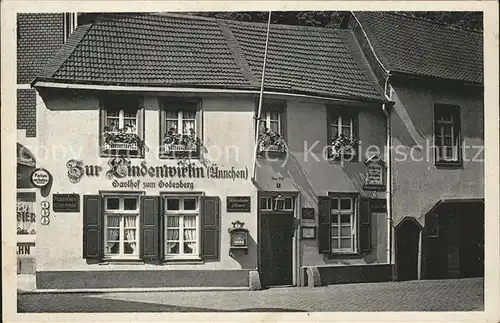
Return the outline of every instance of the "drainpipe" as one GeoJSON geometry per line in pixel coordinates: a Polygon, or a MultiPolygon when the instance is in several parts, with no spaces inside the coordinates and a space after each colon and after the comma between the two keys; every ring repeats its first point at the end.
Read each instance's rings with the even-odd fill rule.
{"type": "MultiPolygon", "coordinates": [[[[391,123],[390,112],[385,102],[382,106],[382,109],[386,117],[386,161],[387,165],[386,178],[386,200],[387,208],[388,248],[388,259],[387,264],[392,265],[392,249],[393,244],[392,215],[392,153],[392,138],[391,123]]],[[[390,74],[389,74],[386,79],[384,87],[384,93],[386,98],[390,100],[390,95],[387,95],[387,91],[390,74]]]]}

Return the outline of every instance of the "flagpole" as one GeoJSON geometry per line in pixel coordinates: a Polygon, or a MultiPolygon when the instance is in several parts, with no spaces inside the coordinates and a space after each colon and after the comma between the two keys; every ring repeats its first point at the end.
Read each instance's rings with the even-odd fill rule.
{"type": "Polygon", "coordinates": [[[256,127],[254,155],[253,158],[254,158],[252,176],[252,180],[256,179],[255,178],[255,174],[257,158],[258,146],[259,133],[261,113],[262,109],[263,97],[264,85],[265,77],[265,73],[267,58],[269,38],[270,29],[271,15],[271,11],[269,11],[267,29],[265,47],[263,66],[262,70],[261,83],[258,108],[256,119],[256,127]]]}

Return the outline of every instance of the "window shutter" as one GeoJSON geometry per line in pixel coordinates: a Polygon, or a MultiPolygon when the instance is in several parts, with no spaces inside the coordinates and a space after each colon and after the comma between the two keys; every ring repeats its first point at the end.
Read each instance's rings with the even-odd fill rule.
{"type": "Polygon", "coordinates": [[[144,139],[144,121],[145,109],[145,105],[144,98],[142,97],[138,99],[137,112],[137,128],[138,134],[143,141],[144,139]]]}
{"type": "Polygon", "coordinates": [[[160,196],[141,196],[141,211],[140,226],[141,228],[140,233],[141,235],[140,240],[141,244],[140,249],[140,253],[141,259],[146,262],[160,259],[159,258],[159,228],[160,206],[160,196]]]}
{"type": "Polygon", "coordinates": [[[455,138],[452,139],[456,141],[456,143],[458,151],[458,161],[462,161],[462,145],[461,124],[461,117],[460,108],[461,107],[457,106],[453,109],[453,115],[454,123],[453,128],[454,126],[454,134],[455,138]]]}
{"type": "Polygon", "coordinates": [[[159,123],[159,132],[160,148],[160,152],[164,152],[163,144],[165,139],[166,129],[166,114],[165,109],[163,103],[163,101],[160,101],[160,105],[159,118],[160,116],[159,123]]]}
{"type": "Polygon", "coordinates": [[[350,116],[352,117],[353,132],[352,132],[356,143],[353,147],[354,153],[354,155],[357,155],[358,147],[359,139],[360,141],[359,134],[359,122],[358,113],[354,113],[350,116]]]}
{"type": "Polygon", "coordinates": [[[201,197],[201,207],[202,227],[201,234],[202,232],[201,243],[201,256],[206,260],[218,260],[220,252],[220,201],[219,197],[201,197]]]}
{"type": "Polygon", "coordinates": [[[101,197],[98,195],[84,195],[83,200],[83,242],[83,258],[95,260],[99,260],[102,258],[103,248],[103,231],[102,227],[103,225],[101,209],[101,197]]]}
{"type": "Polygon", "coordinates": [[[105,110],[103,105],[101,105],[99,111],[100,122],[99,135],[100,143],[100,147],[103,147],[104,144],[103,139],[104,128],[106,123],[106,110],[105,110]]]}
{"type": "Polygon", "coordinates": [[[330,198],[327,196],[318,196],[318,210],[319,222],[318,239],[319,253],[330,253],[330,243],[331,239],[330,232],[330,198]]]}
{"type": "Polygon", "coordinates": [[[326,146],[328,146],[328,149],[326,150],[326,154],[325,158],[330,158],[331,154],[332,138],[333,134],[332,131],[332,127],[333,117],[332,112],[327,106],[326,111],[327,119],[326,117],[327,123],[327,132],[326,130],[327,135],[326,142],[326,146]]]}
{"type": "Polygon", "coordinates": [[[196,135],[202,142],[203,138],[203,123],[202,104],[200,99],[196,112],[196,135]]]}
{"type": "Polygon", "coordinates": [[[286,141],[287,139],[287,125],[286,118],[287,120],[286,109],[286,102],[283,103],[283,108],[284,109],[280,110],[280,119],[281,117],[280,124],[280,129],[282,138],[286,141]]]}
{"type": "Polygon", "coordinates": [[[360,252],[366,252],[371,250],[371,216],[370,199],[361,197],[359,204],[359,226],[360,232],[359,231],[360,252]]]}

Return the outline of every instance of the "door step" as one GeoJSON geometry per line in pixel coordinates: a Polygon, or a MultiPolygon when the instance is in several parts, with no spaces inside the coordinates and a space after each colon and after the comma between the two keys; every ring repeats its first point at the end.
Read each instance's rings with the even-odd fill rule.
{"type": "Polygon", "coordinates": [[[271,286],[266,286],[266,288],[271,289],[282,288],[286,288],[295,287],[295,285],[275,285],[271,286]]]}

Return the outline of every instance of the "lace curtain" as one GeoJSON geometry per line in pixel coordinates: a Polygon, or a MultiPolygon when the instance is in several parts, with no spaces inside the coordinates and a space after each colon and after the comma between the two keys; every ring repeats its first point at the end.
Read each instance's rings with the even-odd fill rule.
{"type": "Polygon", "coordinates": [[[191,128],[194,132],[195,130],[195,120],[196,112],[194,111],[184,111],[183,114],[183,130],[182,128],[183,134],[190,134],[191,132],[191,128]]]}
{"type": "MultiPolygon", "coordinates": [[[[167,216],[167,240],[179,240],[179,217],[177,216],[167,216]]],[[[167,253],[172,253],[172,249],[177,245],[178,245],[178,242],[174,241],[168,241],[166,244],[167,249],[167,253]]]]}
{"type": "Polygon", "coordinates": [[[196,237],[196,217],[192,216],[185,216],[184,219],[184,240],[188,242],[185,243],[190,250],[191,248],[191,253],[195,253],[196,241],[195,243],[196,237]]]}
{"type": "MultiPolygon", "coordinates": [[[[167,216],[167,229],[166,236],[167,240],[166,244],[167,254],[175,253],[176,254],[180,252],[180,245],[181,241],[180,236],[180,223],[181,217],[177,216],[167,216]],[[177,250],[174,249],[177,247],[177,250]]],[[[182,220],[183,222],[183,231],[184,249],[184,253],[190,254],[195,253],[196,243],[196,216],[184,216],[182,220]]]]}
{"type": "MultiPolygon", "coordinates": [[[[118,240],[119,236],[120,217],[116,216],[108,216],[107,219],[107,227],[108,225],[107,234],[107,240],[110,241],[118,240]],[[111,227],[111,229],[108,228],[111,227]]],[[[110,252],[112,247],[119,242],[108,242],[107,245],[108,252],[110,252]]]]}
{"type": "Polygon", "coordinates": [[[137,250],[136,251],[137,246],[136,237],[136,223],[137,217],[135,216],[126,216],[124,226],[125,224],[125,228],[132,228],[130,229],[125,229],[125,238],[129,245],[133,250],[134,255],[135,254],[137,250]]]}

